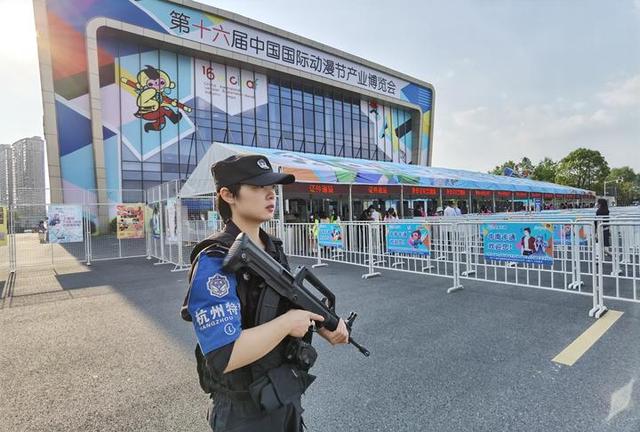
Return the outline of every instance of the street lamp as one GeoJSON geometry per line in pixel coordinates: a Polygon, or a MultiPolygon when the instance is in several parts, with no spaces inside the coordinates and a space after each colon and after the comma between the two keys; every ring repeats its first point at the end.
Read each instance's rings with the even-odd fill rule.
{"type": "MultiPolygon", "coordinates": [[[[609,182],[613,182],[617,184],[618,184],[624,181],[622,177],[618,177],[618,178],[614,180],[610,180],[609,182]]],[[[607,196],[607,190],[606,188],[607,180],[604,180],[603,191],[603,195],[606,196],[607,196]]],[[[614,189],[614,197],[617,193],[617,189],[618,188],[614,189]]]]}

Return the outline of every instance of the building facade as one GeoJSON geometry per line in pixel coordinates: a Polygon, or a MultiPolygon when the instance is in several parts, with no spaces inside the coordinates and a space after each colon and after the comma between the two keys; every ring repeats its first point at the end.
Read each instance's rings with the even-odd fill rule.
{"type": "Polygon", "coordinates": [[[10,145],[6,144],[0,145],[0,204],[4,206],[10,206],[13,216],[14,228],[19,231],[27,229],[34,229],[38,224],[40,220],[44,220],[46,208],[45,157],[44,141],[39,137],[31,137],[19,140],[10,145]]]}
{"type": "Polygon", "coordinates": [[[12,144],[13,169],[13,184],[14,196],[13,203],[16,205],[43,205],[46,199],[45,178],[45,152],[43,139],[39,137],[23,138],[12,144]]]}
{"type": "Polygon", "coordinates": [[[0,144],[0,203],[3,205],[7,205],[12,202],[13,196],[13,157],[12,146],[9,144],[0,144]]]}
{"type": "Polygon", "coordinates": [[[158,0],[117,1],[86,0],[81,8],[72,0],[34,0],[39,37],[39,49],[51,191],[64,190],[63,196],[51,198],[72,202],[91,193],[102,202],[115,202],[166,181],[186,179],[213,142],[219,142],[320,154],[430,166],[432,146],[433,87],[428,83],[321,44],[235,14],[190,1],[158,0]]]}

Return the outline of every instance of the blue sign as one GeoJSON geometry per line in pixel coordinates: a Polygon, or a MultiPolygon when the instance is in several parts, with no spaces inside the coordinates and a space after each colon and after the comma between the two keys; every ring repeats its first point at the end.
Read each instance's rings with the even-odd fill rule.
{"type": "Polygon", "coordinates": [[[549,265],[553,265],[553,225],[542,223],[497,223],[482,225],[484,255],[486,260],[527,263],[549,265]]]}
{"type": "MultiPolygon", "coordinates": [[[[572,245],[572,240],[573,234],[572,225],[568,224],[560,224],[558,225],[554,225],[554,233],[553,237],[554,243],[564,245],[572,245]]],[[[577,226],[578,245],[587,245],[588,243],[587,237],[584,226],[577,226]]]]}
{"type": "Polygon", "coordinates": [[[535,205],[534,203],[535,208],[535,212],[541,212],[542,210],[542,201],[540,198],[536,198],[534,201],[535,205]]]}
{"type": "Polygon", "coordinates": [[[416,223],[396,223],[387,225],[386,240],[386,248],[388,253],[404,253],[426,255],[430,255],[431,239],[431,233],[428,225],[416,223]]]}
{"type": "Polygon", "coordinates": [[[343,245],[343,233],[342,228],[339,224],[335,223],[320,223],[318,230],[318,240],[320,246],[334,247],[341,248],[343,245]]]}

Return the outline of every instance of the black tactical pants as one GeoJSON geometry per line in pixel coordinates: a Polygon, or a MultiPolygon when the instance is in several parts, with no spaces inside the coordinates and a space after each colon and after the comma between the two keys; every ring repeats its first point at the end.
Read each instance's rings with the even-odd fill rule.
{"type": "Polygon", "coordinates": [[[297,409],[292,403],[265,414],[253,401],[240,401],[232,400],[223,395],[216,395],[212,402],[207,415],[210,428],[215,432],[303,432],[302,412],[297,409]]]}

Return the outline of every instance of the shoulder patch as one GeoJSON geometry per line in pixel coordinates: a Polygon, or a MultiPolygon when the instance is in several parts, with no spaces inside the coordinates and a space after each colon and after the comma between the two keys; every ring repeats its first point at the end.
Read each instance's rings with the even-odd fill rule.
{"type": "Polygon", "coordinates": [[[230,283],[229,282],[228,277],[217,272],[216,274],[208,278],[207,283],[207,287],[210,294],[215,297],[220,298],[225,297],[229,292],[230,283]]]}

